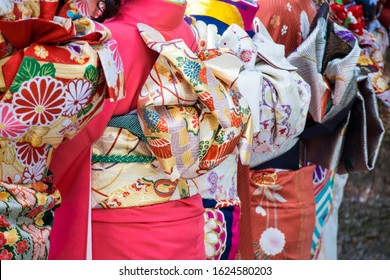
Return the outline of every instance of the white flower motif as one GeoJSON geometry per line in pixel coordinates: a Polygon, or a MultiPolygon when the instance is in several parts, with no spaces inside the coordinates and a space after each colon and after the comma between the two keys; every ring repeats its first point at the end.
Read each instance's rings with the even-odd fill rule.
{"type": "Polygon", "coordinates": [[[17,159],[24,165],[28,167],[32,167],[37,165],[39,162],[47,157],[48,150],[43,147],[33,147],[30,143],[24,142],[18,142],[16,143],[15,144],[15,150],[17,159]]]}
{"type": "Polygon", "coordinates": [[[26,167],[23,173],[23,182],[24,184],[28,184],[33,183],[39,181],[43,178],[43,176],[46,166],[46,159],[43,159],[36,164],[32,166],[28,167],[26,167]]]}
{"type": "Polygon", "coordinates": [[[111,52],[109,48],[103,48],[103,49],[99,51],[99,54],[104,72],[107,84],[110,87],[115,87],[116,84],[118,79],[118,70],[115,61],[113,57],[113,53],[111,52]]]}
{"type": "Polygon", "coordinates": [[[291,12],[292,11],[292,7],[290,3],[288,2],[286,6],[287,6],[288,11],[291,12]]]}
{"type": "Polygon", "coordinates": [[[267,228],[262,234],[260,238],[260,245],[265,254],[272,256],[276,255],[283,251],[286,242],[285,241],[285,235],[280,230],[270,227],[272,228],[267,228]]]}
{"type": "Polygon", "coordinates": [[[263,217],[266,216],[266,212],[263,207],[259,205],[260,206],[257,206],[255,210],[257,214],[259,214],[263,216],[263,217]]]}
{"type": "Polygon", "coordinates": [[[283,25],[282,29],[281,30],[281,35],[283,36],[287,33],[288,27],[287,25],[283,25]]]}
{"type": "Polygon", "coordinates": [[[92,92],[92,84],[88,80],[82,79],[77,79],[68,83],[66,87],[66,98],[64,111],[63,115],[70,116],[77,114],[86,104],[92,92]]]}

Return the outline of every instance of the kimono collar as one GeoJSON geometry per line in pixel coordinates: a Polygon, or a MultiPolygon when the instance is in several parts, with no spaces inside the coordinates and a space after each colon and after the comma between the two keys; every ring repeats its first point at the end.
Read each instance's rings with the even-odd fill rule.
{"type": "Polygon", "coordinates": [[[124,0],[114,21],[123,21],[143,23],[153,26],[159,30],[170,30],[178,28],[182,24],[186,7],[186,1],[182,0],[124,0]]]}

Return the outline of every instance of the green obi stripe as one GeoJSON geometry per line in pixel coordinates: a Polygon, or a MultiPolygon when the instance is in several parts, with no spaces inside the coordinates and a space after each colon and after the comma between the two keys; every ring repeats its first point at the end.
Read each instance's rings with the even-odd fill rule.
{"type": "Polygon", "coordinates": [[[124,155],[114,155],[116,154],[108,155],[101,155],[93,154],[92,157],[92,162],[94,163],[98,162],[105,163],[149,163],[154,161],[156,157],[150,156],[144,156],[124,155]]]}

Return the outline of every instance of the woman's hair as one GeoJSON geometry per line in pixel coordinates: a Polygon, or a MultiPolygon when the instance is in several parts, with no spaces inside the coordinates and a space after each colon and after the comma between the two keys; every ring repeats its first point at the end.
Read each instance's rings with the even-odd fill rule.
{"type": "Polygon", "coordinates": [[[103,22],[108,19],[114,17],[117,13],[121,5],[121,0],[99,0],[97,3],[97,8],[96,6],[97,12],[92,17],[95,21],[99,22],[103,22]]]}

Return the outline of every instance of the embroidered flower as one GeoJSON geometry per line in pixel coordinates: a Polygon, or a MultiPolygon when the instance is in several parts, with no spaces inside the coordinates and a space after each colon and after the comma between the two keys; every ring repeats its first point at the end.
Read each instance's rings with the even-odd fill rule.
{"type": "Polygon", "coordinates": [[[185,64],[184,62],[183,70],[185,74],[186,75],[190,78],[191,82],[194,82],[199,79],[199,75],[201,70],[201,66],[198,62],[186,59],[185,64]]]}
{"type": "MultiPolygon", "coordinates": [[[[47,196],[39,192],[37,192],[36,198],[37,196],[38,205],[45,205],[47,201],[47,196]]],[[[33,183],[35,184],[40,183],[45,186],[47,186],[41,182],[36,182],[38,183],[33,183]]]]}
{"type": "Polygon", "coordinates": [[[280,230],[270,227],[272,228],[267,228],[262,234],[260,238],[260,244],[261,248],[264,252],[266,254],[270,256],[274,256],[278,254],[283,251],[286,242],[285,241],[285,235],[280,230]]]}
{"type": "Polygon", "coordinates": [[[10,225],[10,224],[7,220],[4,215],[1,215],[0,218],[0,227],[9,227],[10,225]]]}
{"type": "Polygon", "coordinates": [[[15,229],[13,229],[9,231],[4,233],[4,235],[7,240],[7,245],[12,246],[14,246],[17,241],[19,240],[19,235],[18,237],[17,230],[15,229]]]}
{"type": "Polygon", "coordinates": [[[199,121],[198,116],[199,115],[195,114],[191,116],[191,123],[192,129],[196,130],[199,126],[199,121]]]}
{"type": "Polygon", "coordinates": [[[35,53],[35,55],[42,59],[45,59],[48,55],[48,51],[43,47],[45,46],[38,45],[34,47],[35,53]]]}
{"type": "Polygon", "coordinates": [[[158,114],[155,112],[151,110],[145,109],[144,114],[144,119],[149,127],[156,127],[158,122],[160,118],[158,114]]]}
{"type": "Polygon", "coordinates": [[[33,218],[36,225],[39,226],[43,226],[44,224],[43,219],[45,212],[41,212],[33,218]]]}
{"type": "Polygon", "coordinates": [[[281,30],[281,35],[283,36],[287,33],[288,29],[288,26],[287,25],[283,25],[282,29],[281,30]]]}
{"type": "Polygon", "coordinates": [[[46,161],[45,159],[38,162],[34,165],[32,166],[26,167],[23,173],[23,182],[24,184],[28,184],[36,182],[42,179],[43,177],[46,166],[46,161]]]}
{"type": "Polygon", "coordinates": [[[33,147],[31,144],[27,143],[22,143],[18,142],[15,144],[15,148],[17,159],[25,165],[28,166],[33,166],[37,164],[40,160],[45,158],[47,154],[48,150],[46,150],[43,146],[41,147],[33,147]]]}
{"type": "Polygon", "coordinates": [[[10,195],[8,192],[3,192],[5,191],[1,192],[0,193],[0,201],[8,201],[8,199],[10,195]]]}
{"type": "Polygon", "coordinates": [[[243,62],[247,63],[251,60],[252,56],[252,51],[248,50],[243,50],[240,54],[240,58],[243,62]]]}
{"type": "Polygon", "coordinates": [[[1,103],[0,106],[0,136],[4,138],[8,138],[13,139],[17,138],[21,136],[28,131],[30,127],[23,124],[18,121],[15,117],[12,111],[11,106],[10,104],[1,103]]]}
{"type": "Polygon", "coordinates": [[[0,260],[11,260],[13,256],[13,254],[12,253],[7,251],[8,250],[3,250],[0,254],[0,260]]]}
{"type": "Polygon", "coordinates": [[[24,254],[28,249],[28,245],[27,240],[23,240],[23,241],[18,242],[16,246],[16,252],[19,254],[24,254]]]}
{"type": "Polygon", "coordinates": [[[0,248],[1,248],[6,244],[7,240],[2,232],[0,232],[0,248]]]}
{"type": "Polygon", "coordinates": [[[25,124],[32,125],[47,126],[54,122],[62,113],[65,100],[63,83],[49,76],[42,77],[35,77],[32,79],[23,83],[19,91],[14,94],[13,105],[16,117],[25,124]]]}
{"type": "Polygon", "coordinates": [[[30,218],[37,216],[40,212],[41,213],[43,208],[42,206],[38,206],[38,207],[31,209],[27,215],[27,217],[31,217],[30,218]]]}
{"type": "Polygon", "coordinates": [[[268,200],[273,202],[277,201],[281,203],[285,203],[286,199],[284,198],[279,194],[276,192],[283,189],[283,186],[276,184],[278,176],[277,173],[268,173],[260,172],[258,173],[254,173],[251,179],[251,183],[257,186],[258,187],[253,193],[254,196],[257,196],[262,195],[262,199],[265,196],[268,200]]]}
{"type": "Polygon", "coordinates": [[[234,131],[230,131],[227,135],[227,140],[230,141],[234,140],[236,136],[236,135],[234,131]]]}
{"type": "Polygon", "coordinates": [[[216,172],[212,171],[210,171],[207,178],[208,182],[213,185],[218,183],[218,176],[216,172]]]}
{"type": "Polygon", "coordinates": [[[92,91],[92,84],[88,80],[82,79],[77,79],[68,83],[66,87],[66,98],[64,110],[63,114],[67,116],[71,116],[77,114],[87,103],[91,95],[92,91]]]}

